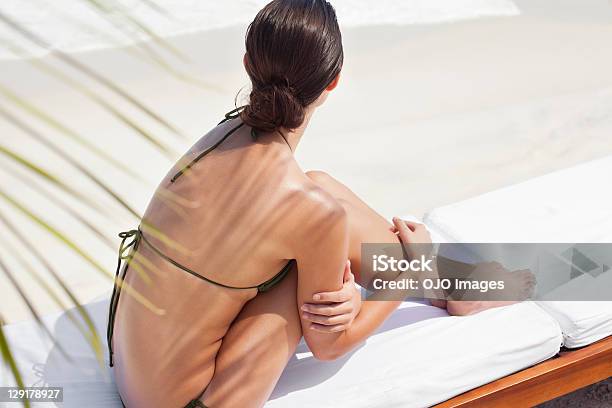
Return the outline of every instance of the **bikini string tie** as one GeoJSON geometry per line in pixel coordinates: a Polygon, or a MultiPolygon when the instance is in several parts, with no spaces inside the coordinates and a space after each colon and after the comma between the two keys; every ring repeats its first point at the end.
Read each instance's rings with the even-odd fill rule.
{"type": "Polygon", "coordinates": [[[109,354],[109,365],[113,367],[113,355],[112,342],[114,326],[116,311],[125,275],[127,271],[127,267],[133,258],[135,252],[138,248],[142,235],[139,229],[132,230],[119,233],[118,235],[121,240],[118,253],[118,260],[115,275],[114,284],[109,307],[109,311],[107,333],[107,343],[109,354]],[[125,260],[125,269],[123,274],[120,278],[121,267],[125,260]]]}

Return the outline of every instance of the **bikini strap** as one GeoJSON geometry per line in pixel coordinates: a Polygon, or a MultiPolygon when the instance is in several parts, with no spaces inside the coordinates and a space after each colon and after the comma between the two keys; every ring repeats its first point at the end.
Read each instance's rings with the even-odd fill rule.
{"type": "Polygon", "coordinates": [[[232,120],[238,118],[246,106],[247,105],[243,105],[243,106],[238,107],[230,111],[224,115],[224,119],[220,122],[217,124],[220,125],[230,120],[232,120]]]}
{"type": "Polygon", "coordinates": [[[290,271],[295,261],[292,260],[287,263],[280,272],[273,277],[267,281],[257,286],[258,292],[265,292],[269,290],[285,278],[290,271]]]}
{"type": "MultiPolygon", "coordinates": [[[[212,146],[202,152],[186,165],[179,170],[169,181],[173,183],[184,174],[200,160],[205,156],[215,149],[236,131],[245,124],[241,123],[233,128],[217,142],[212,146]]],[[[228,121],[238,118],[246,106],[238,107],[225,114],[224,119],[216,126],[218,126],[228,121]]],[[[257,137],[257,131],[252,127],[251,134],[254,141],[257,137]]],[[[291,150],[291,146],[285,136],[279,131],[279,133],[291,150]]]]}
{"type": "Polygon", "coordinates": [[[236,287],[223,284],[212,280],[179,263],[165,254],[155,246],[143,235],[141,230],[139,228],[139,235],[140,239],[160,257],[169,263],[185,272],[205,281],[215,285],[230,289],[244,290],[245,289],[255,289],[259,287],[257,285],[253,286],[243,287],[236,287]]]}
{"type": "MultiPolygon", "coordinates": [[[[247,106],[248,105],[245,105],[238,107],[226,113],[224,119],[220,122],[219,122],[217,126],[218,126],[230,120],[232,120],[238,118],[242,112],[247,106]]],[[[251,129],[251,135],[255,140],[257,136],[257,133],[255,129],[251,129]]]]}
{"type": "Polygon", "coordinates": [[[119,248],[117,268],[116,268],[114,284],[109,307],[109,311],[107,331],[107,343],[109,354],[109,365],[113,367],[113,355],[112,342],[116,312],[117,307],[123,283],[129,264],[133,258],[133,254],[138,248],[140,242],[141,234],[140,230],[136,229],[119,233],[119,237],[122,239],[119,248]],[[123,261],[125,261],[124,271],[121,277],[119,276],[123,261]],[[126,244],[126,242],[130,237],[132,240],[126,244]]]}
{"type": "Polygon", "coordinates": [[[195,399],[191,401],[183,408],[207,408],[199,399],[195,399]]]}
{"type": "MultiPolygon", "coordinates": [[[[180,169],[170,180],[171,183],[173,183],[185,173],[194,165],[205,156],[218,147],[222,143],[231,135],[245,124],[241,123],[234,127],[227,133],[217,142],[212,146],[202,152],[195,158],[185,166],[180,169]]],[[[216,126],[218,126],[230,120],[235,119],[239,117],[241,112],[246,106],[242,106],[236,108],[225,114],[224,119],[216,126]]]]}

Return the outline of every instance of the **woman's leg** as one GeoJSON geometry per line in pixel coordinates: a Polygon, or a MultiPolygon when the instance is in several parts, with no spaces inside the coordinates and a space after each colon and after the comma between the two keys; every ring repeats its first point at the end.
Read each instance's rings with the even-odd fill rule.
{"type": "Polygon", "coordinates": [[[267,400],[302,336],[296,301],[297,277],[297,270],[294,266],[290,273],[276,286],[268,292],[258,294],[255,298],[248,302],[231,326],[224,338],[216,359],[215,371],[212,379],[201,399],[205,405],[212,408],[225,407],[261,407],[267,400]]]}
{"type": "MultiPolygon", "coordinates": [[[[347,187],[326,173],[319,171],[310,171],[305,173],[321,187],[334,196],[344,207],[349,217],[350,240],[349,249],[349,255],[353,272],[357,271],[361,261],[361,243],[397,243],[398,239],[391,231],[392,224],[372,209],[347,187]]],[[[452,315],[467,315],[495,307],[508,305],[517,302],[469,301],[455,301],[433,300],[432,305],[446,309],[452,315]]],[[[356,280],[361,284],[367,284],[372,276],[361,276],[355,272],[356,280]]]]}

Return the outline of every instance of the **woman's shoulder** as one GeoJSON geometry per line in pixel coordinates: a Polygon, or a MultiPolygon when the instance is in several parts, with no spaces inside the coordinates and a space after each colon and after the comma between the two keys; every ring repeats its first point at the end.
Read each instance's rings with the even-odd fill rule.
{"type": "Polygon", "coordinates": [[[283,242],[290,248],[295,259],[311,255],[319,251],[322,245],[328,246],[327,250],[333,250],[330,243],[337,241],[339,246],[343,241],[343,236],[346,232],[348,224],[347,214],[341,203],[331,194],[302,172],[300,177],[295,182],[285,203],[291,210],[286,213],[283,222],[284,235],[283,242]]]}
{"type": "Polygon", "coordinates": [[[295,210],[292,213],[291,217],[301,226],[300,230],[307,230],[309,225],[318,225],[338,222],[346,217],[346,211],[340,202],[331,194],[302,172],[293,180],[288,199],[295,210]]]}

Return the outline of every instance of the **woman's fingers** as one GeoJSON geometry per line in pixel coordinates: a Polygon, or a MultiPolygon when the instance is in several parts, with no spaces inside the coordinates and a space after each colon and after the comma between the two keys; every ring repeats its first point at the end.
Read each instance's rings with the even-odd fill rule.
{"type": "Polygon", "coordinates": [[[421,223],[413,221],[403,220],[397,217],[394,217],[393,220],[394,225],[391,229],[398,231],[398,224],[400,227],[404,226],[408,228],[411,232],[416,232],[417,230],[421,230],[425,228],[425,225],[421,223]]]}
{"type": "Polygon", "coordinates": [[[321,332],[327,333],[331,333],[340,332],[345,330],[348,328],[347,326],[342,324],[330,326],[322,325],[316,323],[312,323],[310,327],[310,329],[321,332]]]}
{"type": "Polygon", "coordinates": [[[319,302],[329,302],[338,303],[345,302],[351,298],[351,294],[349,290],[347,290],[345,285],[341,290],[334,292],[323,292],[313,295],[313,300],[319,302]]]}
{"type": "Polygon", "coordinates": [[[416,222],[402,220],[396,217],[393,218],[394,227],[397,231],[397,232],[405,243],[431,243],[431,238],[429,232],[424,224],[416,222]]]}
{"type": "Polygon", "coordinates": [[[360,293],[355,284],[355,279],[350,269],[350,261],[346,261],[343,277],[343,286],[339,291],[331,292],[324,292],[313,294],[313,301],[317,303],[305,303],[301,308],[301,319],[311,322],[311,329],[323,332],[336,332],[346,330],[359,312],[361,305],[360,293]]]}
{"type": "Polygon", "coordinates": [[[429,255],[433,249],[431,237],[426,227],[422,224],[417,222],[405,221],[397,217],[393,217],[393,222],[396,233],[399,237],[401,242],[405,257],[412,259],[424,255],[429,255]],[[430,244],[428,245],[416,245],[418,244],[430,244]]]}
{"type": "Polygon", "coordinates": [[[350,299],[352,295],[351,291],[354,287],[354,276],[350,269],[350,260],[347,260],[343,274],[343,285],[341,289],[337,291],[331,292],[321,292],[313,294],[313,301],[320,302],[344,302],[350,299]]]}
{"type": "Polygon", "coordinates": [[[302,317],[306,320],[315,323],[328,326],[333,325],[343,324],[347,324],[351,322],[352,318],[352,314],[348,314],[329,316],[324,316],[310,313],[306,312],[302,312],[302,317]]]}
{"type": "Polygon", "coordinates": [[[331,304],[327,305],[317,304],[303,304],[302,309],[303,313],[307,313],[315,315],[328,316],[342,315],[343,314],[351,313],[352,309],[352,306],[350,302],[341,302],[343,303],[331,304]]]}
{"type": "Polygon", "coordinates": [[[394,225],[402,241],[407,243],[411,241],[411,237],[413,236],[414,232],[412,229],[410,229],[406,222],[394,216],[393,221],[394,225]]]}

